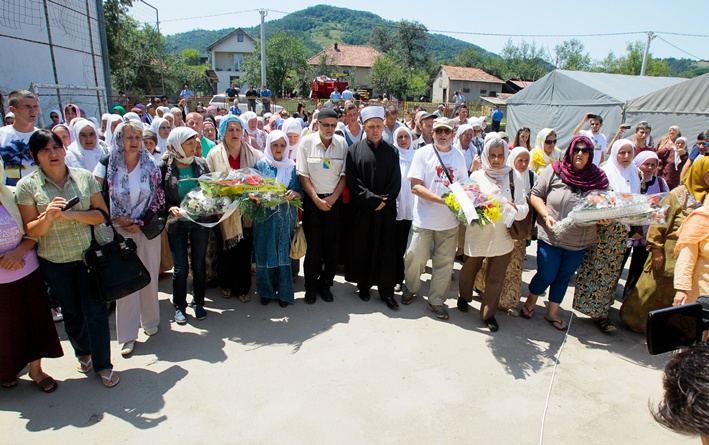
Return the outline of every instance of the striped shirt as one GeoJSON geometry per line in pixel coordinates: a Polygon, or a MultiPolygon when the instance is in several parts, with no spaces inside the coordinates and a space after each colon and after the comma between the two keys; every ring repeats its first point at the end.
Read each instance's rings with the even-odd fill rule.
{"type": "MultiPolygon", "coordinates": [[[[77,195],[81,201],[71,210],[85,211],[91,209],[90,200],[91,195],[100,192],[101,188],[94,176],[88,170],[67,167],[69,171],[66,184],[61,188],[44,175],[41,168],[18,181],[16,192],[16,198],[19,205],[35,206],[40,214],[44,212],[51,201],[56,197],[62,197],[68,201],[77,195]]],[[[46,234],[38,238],[38,248],[37,253],[39,257],[55,263],[65,263],[82,260],[82,254],[91,244],[91,229],[89,225],[71,220],[54,220],[46,234]]]]}

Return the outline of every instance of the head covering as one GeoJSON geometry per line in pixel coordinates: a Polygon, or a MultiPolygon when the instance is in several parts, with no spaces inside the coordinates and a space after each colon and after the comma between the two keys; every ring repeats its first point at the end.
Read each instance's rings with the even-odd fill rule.
{"type": "Polygon", "coordinates": [[[468,147],[462,147],[460,139],[465,132],[469,130],[474,134],[472,125],[468,124],[464,124],[459,126],[456,132],[456,135],[454,139],[453,145],[457,148],[462,151],[467,150],[472,146],[472,143],[469,143],[468,147]]]}
{"type": "MultiPolygon", "coordinates": [[[[54,133],[57,128],[63,128],[69,133],[70,137],[70,144],[74,142],[75,138],[73,132],[69,126],[65,123],[61,123],[54,126],[51,131],[54,133]]],[[[69,147],[64,147],[67,148],[69,147]]]]}
{"type": "Polygon", "coordinates": [[[194,160],[194,156],[187,156],[182,148],[182,144],[188,140],[196,136],[199,136],[197,132],[191,128],[187,127],[178,127],[172,130],[166,141],[166,156],[168,163],[172,163],[173,159],[181,163],[190,165],[194,160]]]}
{"type": "Polygon", "coordinates": [[[552,163],[552,167],[563,182],[571,187],[575,187],[580,189],[584,192],[591,190],[604,190],[608,188],[609,183],[605,173],[592,162],[592,153],[585,167],[579,171],[575,170],[573,166],[573,148],[580,142],[584,142],[589,147],[593,147],[592,141],[588,138],[584,136],[575,136],[570,142],[566,150],[563,161],[557,161],[552,163]]]}
{"type": "Polygon", "coordinates": [[[73,106],[76,111],[76,115],[77,117],[81,117],[81,112],[80,108],[77,105],[70,103],[66,105],[65,105],[63,109],[64,109],[64,113],[62,113],[63,119],[64,117],[63,122],[70,122],[70,119],[67,118],[66,113],[66,109],[71,106],[72,108],[73,106]]]}
{"type": "Polygon", "coordinates": [[[131,112],[129,112],[124,115],[123,116],[124,121],[135,121],[142,124],[142,120],[140,118],[137,113],[131,112]]]}
{"type": "MultiPolygon", "coordinates": [[[[687,149],[688,142],[687,138],[680,136],[675,139],[674,144],[671,145],[673,151],[674,157],[673,155],[674,161],[674,169],[677,170],[679,165],[682,161],[681,156],[678,149],[676,145],[678,141],[683,140],[685,145],[685,153],[687,149]]],[[[669,128],[674,128],[679,133],[679,126],[673,126],[669,128]]]]}
{"type": "Polygon", "coordinates": [[[101,120],[103,124],[103,121],[109,122],[108,121],[111,115],[111,113],[103,113],[101,116],[101,120]]]}
{"type": "Polygon", "coordinates": [[[14,118],[16,117],[14,113],[13,112],[9,112],[7,113],[6,113],[5,117],[6,119],[10,118],[14,118]]]}
{"type": "Polygon", "coordinates": [[[136,219],[137,224],[143,224],[140,220],[149,209],[155,212],[166,202],[164,192],[160,186],[162,178],[160,170],[149,151],[141,144],[141,148],[138,154],[139,158],[137,167],[141,171],[141,182],[145,181],[146,175],[149,185],[148,190],[141,186],[137,201],[132,203],[129,175],[125,157],[125,148],[123,138],[123,132],[125,128],[131,128],[125,123],[121,123],[116,129],[111,145],[111,150],[106,171],[106,178],[110,199],[110,213],[114,218],[125,216],[136,219]]]}
{"type": "Polygon", "coordinates": [[[237,122],[243,129],[247,129],[247,128],[241,118],[240,118],[235,115],[226,115],[221,121],[219,125],[219,137],[223,144],[225,138],[227,125],[231,122],[237,122]]]}
{"type": "Polygon", "coordinates": [[[498,132],[500,138],[505,139],[503,138],[508,138],[509,140],[509,135],[505,132],[498,132]]]}
{"type": "Polygon", "coordinates": [[[110,116],[109,114],[108,122],[107,122],[105,134],[104,133],[105,142],[110,145],[112,141],[113,136],[113,132],[111,128],[113,123],[116,122],[120,122],[122,121],[122,117],[120,115],[112,114],[110,116]]]}
{"type": "Polygon", "coordinates": [[[633,163],[638,170],[648,159],[655,159],[659,163],[659,158],[655,152],[650,150],[644,150],[637,154],[633,159],[633,163]]]}
{"type": "Polygon", "coordinates": [[[677,257],[682,247],[698,244],[709,239],[709,209],[705,204],[690,213],[683,222],[680,227],[677,234],[678,238],[674,253],[677,257]]]}
{"type": "Polygon", "coordinates": [[[157,141],[156,151],[162,153],[166,152],[167,139],[161,138],[159,128],[164,123],[169,123],[165,118],[155,117],[152,122],[150,128],[157,136],[158,142],[157,141]]]}
{"type": "MultiPolygon", "coordinates": [[[[165,106],[161,106],[157,107],[156,111],[160,111],[164,115],[165,113],[169,113],[170,111],[169,107],[165,106]]],[[[216,108],[212,107],[213,108],[216,110],[216,108]]],[[[165,116],[160,116],[163,117],[165,116]]]]}
{"type": "Polygon", "coordinates": [[[434,130],[438,128],[448,128],[449,130],[453,130],[454,128],[454,124],[452,120],[444,117],[438,117],[434,120],[433,124],[433,128],[434,130]]]}
{"type": "Polygon", "coordinates": [[[512,168],[506,164],[509,154],[508,144],[500,138],[495,136],[491,138],[486,138],[483,151],[480,157],[481,158],[482,168],[487,176],[496,181],[508,175],[512,168]],[[495,169],[491,166],[489,158],[491,147],[495,143],[501,143],[503,146],[504,161],[502,167],[495,169]]]}
{"type": "MultiPolygon", "coordinates": [[[[54,113],[58,115],[59,119],[59,123],[63,123],[64,121],[64,116],[60,109],[53,109],[51,110],[50,111],[50,120],[51,118],[51,114],[54,113]]],[[[8,115],[6,115],[7,118],[9,114],[13,114],[12,115],[12,117],[14,117],[14,113],[8,113],[8,115]]]]}
{"type": "Polygon", "coordinates": [[[370,119],[374,118],[378,118],[384,120],[384,108],[380,106],[367,106],[361,110],[360,114],[362,122],[363,123],[370,119]]]}
{"type": "Polygon", "coordinates": [[[72,145],[90,150],[99,147],[98,137],[96,138],[96,142],[94,147],[83,147],[80,142],[80,138],[79,136],[82,130],[87,127],[90,127],[96,130],[96,127],[93,122],[92,122],[87,119],[83,119],[75,124],[73,129],[75,141],[72,145]]]}
{"type": "Polygon", "coordinates": [[[99,125],[98,120],[94,117],[88,117],[87,120],[91,121],[94,125],[95,129],[97,129],[98,131],[99,125]]]}
{"type": "Polygon", "coordinates": [[[296,133],[300,135],[303,128],[301,122],[298,121],[298,119],[292,117],[285,120],[282,127],[282,131],[287,134],[292,133],[296,133]]]}
{"type": "Polygon", "coordinates": [[[682,179],[685,186],[697,201],[704,202],[709,186],[704,180],[704,176],[709,172],[709,156],[700,156],[693,163],[682,179]]]}
{"type": "Polygon", "coordinates": [[[288,139],[285,133],[280,130],[274,130],[269,133],[266,142],[266,146],[264,152],[264,161],[277,169],[276,179],[286,187],[289,185],[295,164],[287,155],[288,139]],[[281,160],[279,161],[275,160],[271,147],[271,144],[280,139],[284,139],[286,146],[286,150],[281,160]]]}
{"type": "Polygon", "coordinates": [[[399,126],[394,130],[393,135],[393,145],[398,149],[399,155],[400,160],[409,163],[411,162],[416,151],[413,146],[415,138],[410,130],[405,126],[399,126]],[[401,131],[408,133],[410,139],[410,143],[408,148],[402,148],[398,143],[398,136],[401,131]]]}
{"type": "Polygon", "coordinates": [[[535,141],[535,146],[532,150],[532,162],[536,165],[546,166],[553,162],[560,161],[561,159],[561,150],[555,146],[552,150],[551,154],[548,154],[544,151],[545,141],[549,134],[553,132],[556,134],[555,130],[550,128],[545,128],[540,130],[535,141]]]}
{"type": "Polygon", "coordinates": [[[641,183],[637,168],[632,162],[625,168],[620,165],[617,158],[620,149],[628,144],[631,148],[631,156],[634,151],[633,142],[627,139],[619,139],[612,145],[610,157],[602,168],[608,179],[610,187],[616,192],[640,194],[641,183]]]}
{"type": "Polygon", "coordinates": [[[164,113],[162,117],[167,120],[168,118],[168,117],[172,119],[172,122],[168,121],[170,124],[170,125],[174,127],[175,118],[173,114],[169,112],[165,113],[164,113]]]}
{"type": "Polygon", "coordinates": [[[134,108],[141,109],[139,110],[145,111],[145,105],[138,103],[139,104],[135,104],[133,108],[134,108]]]}
{"type": "Polygon", "coordinates": [[[334,109],[330,108],[324,108],[318,113],[317,117],[318,121],[324,119],[329,118],[333,118],[337,119],[338,118],[338,114],[337,113],[334,109]]]}
{"type": "MultiPolygon", "coordinates": [[[[3,181],[0,181],[0,202],[5,209],[18,226],[20,231],[24,234],[24,224],[18,207],[15,201],[15,195],[13,190],[9,187],[5,185],[3,181]]],[[[4,162],[0,156],[0,178],[4,177],[4,162]]]]}
{"type": "Polygon", "coordinates": [[[487,124],[487,117],[485,116],[480,116],[479,119],[481,124],[481,128],[484,130],[486,128],[487,124]]]}
{"type": "Polygon", "coordinates": [[[114,115],[116,111],[121,116],[125,115],[126,111],[121,105],[117,104],[112,107],[112,110],[114,115]]]}
{"type": "MultiPolygon", "coordinates": [[[[531,161],[531,154],[526,148],[522,146],[518,146],[513,149],[507,159],[506,164],[512,168],[516,170],[515,163],[518,157],[522,155],[526,155],[531,161]]],[[[530,192],[532,185],[528,174],[529,168],[529,162],[527,168],[522,172],[517,171],[521,174],[523,181],[525,185],[525,192],[530,192]]]]}

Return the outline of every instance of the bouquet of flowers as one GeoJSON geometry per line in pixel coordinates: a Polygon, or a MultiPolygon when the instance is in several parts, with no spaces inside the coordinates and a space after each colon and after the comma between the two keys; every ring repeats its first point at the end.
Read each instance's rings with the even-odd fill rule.
{"type": "Polygon", "coordinates": [[[512,225],[509,216],[511,207],[506,200],[501,194],[499,188],[490,193],[484,193],[479,185],[472,179],[468,179],[458,191],[453,183],[450,191],[446,192],[441,196],[448,207],[465,226],[474,223],[481,227],[491,223],[495,223],[504,219],[506,224],[512,225]],[[468,210],[466,213],[466,206],[468,210]]]}
{"type": "Polygon", "coordinates": [[[648,195],[612,192],[608,191],[592,191],[585,197],[583,201],[576,205],[569,215],[555,224],[553,230],[558,235],[573,225],[592,225],[601,220],[608,219],[634,226],[640,226],[652,224],[666,225],[666,213],[668,206],[659,204],[667,193],[648,195]]]}
{"type": "Polygon", "coordinates": [[[233,170],[204,174],[198,178],[201,194],[196,194],[186,204],[194,208],[194,212],[188,207],[181,207],[189,211],[189,215],[205,215],[223,212],[234,207],[240,209],[242,215],[255,221],[264,221],[268,215],[267,209],[287,202],[292,205],[299,207],[303,205],[300,199],[288,201],[285,196],[287,189],[274,178],[267,178],[254,169],[244,168],[246,169],[233,170]]]}
{"type": "Polygon", "coordinates": [[[199,188],[195,188],[187,193],[180,205],[180,209],[188,211],[183,213],[190,215],[211,216],[224,214],[232,204],[232,199],[228,197],[213,197],[206,195],[203,189],[199,188]]]}

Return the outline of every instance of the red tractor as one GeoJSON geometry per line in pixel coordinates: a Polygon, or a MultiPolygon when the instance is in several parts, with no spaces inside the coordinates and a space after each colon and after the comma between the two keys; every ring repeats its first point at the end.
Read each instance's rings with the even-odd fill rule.
{"type": "Polygon", "coordinates": [[[326,100],[330,98],[330,95],[334,90],[336,86],[341,94],[348,85],[348,82],[341,82],[336,79],[325,76],[318,76],[311,84],[311,99],[315,99],[317,100],[324,99],[326,100]]]}

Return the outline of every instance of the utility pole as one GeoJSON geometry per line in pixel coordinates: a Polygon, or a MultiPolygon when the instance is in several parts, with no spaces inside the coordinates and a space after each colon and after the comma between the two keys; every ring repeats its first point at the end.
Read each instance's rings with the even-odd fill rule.
{"type": "Polygon", "coordinates": [[[260,29],[261,41],[261,84],[266,86],[266,49],[265,26],[265,18],[268,14],[268,10],[264,9],[260,9],[259,11],[261,18],[261,25],[260,29]]]}
{"type": "Polygon", "coordinates": [[[648,60],[650,43],[652,39],[656,37],[654,33],[652,31],[648,31],[647,35],[647,39],[644,53],[640,76],[645,76],[648,60]]]}
{"type": "Polygon", "coordinates": [[[162,94],[164,95],[166,94],[165,90],[164,77],[164,56],[162,50],[163,47],[162,42],[162,37],[160,33],[159,22],[159,16],[158,9],[144,0],[141,1],[156,12],[156,24],[157,36],[159,40],[158,42],[161,61],[160,62],[160,68],[161,86],[162,94]]]}

